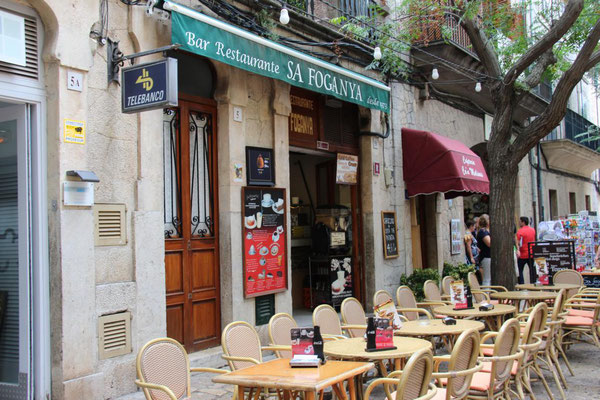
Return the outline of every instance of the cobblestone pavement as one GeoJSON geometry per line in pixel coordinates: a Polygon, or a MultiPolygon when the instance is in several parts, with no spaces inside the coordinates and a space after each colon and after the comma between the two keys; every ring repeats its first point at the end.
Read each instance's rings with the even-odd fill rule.
{"type": "MultiPolygon", "coordinates": [[[[600,400],[600,349],[588,344],[577,344],[570,348],[567,354],[574,370],[575,376],[571,376],[563,363],[563,370],[566,375],[569,387],[566,391],[567,400],[600,400]]],[[[233,386],[212,383],[213,374],[203,373],[197,373],[192,375],[193,400],[230,400],[233,395],[233,386]]],[[[532,385],[537,399],[544,399],[548,397],[541,383],[535,381],[532,385]]],[[[551,374],[545,370],[545,376],[557,400],[561,398],[551,374]]],[[[385,397],[382,391],[373,393],[372,399],[384,399],[385,397]]],[[[144,399],[139,391],[135,396],[128,396],[127,399],[144,399]]]]}

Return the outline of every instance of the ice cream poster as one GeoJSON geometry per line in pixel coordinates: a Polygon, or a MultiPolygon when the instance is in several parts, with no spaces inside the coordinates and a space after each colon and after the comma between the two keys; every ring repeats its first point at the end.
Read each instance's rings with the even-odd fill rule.
{"type": "Polygon", "coordinates": [[[287,235],[286,212],[286,196],[285,189],[271,188],[245,187],[242,191],[243,200],[242,231],[243,238],[242,242],[243,256],[245,297],[253,297],[287,290],[287,235]]]}

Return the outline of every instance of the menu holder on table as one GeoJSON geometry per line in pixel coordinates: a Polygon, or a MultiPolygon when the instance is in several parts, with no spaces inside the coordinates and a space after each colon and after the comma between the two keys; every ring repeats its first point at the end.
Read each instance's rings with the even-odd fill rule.
{"type": "Polygon", "coordinates": [[[370,317],[368,321],[367,332],[367,345],[365,349],[366,352],[370,352],[390,350],[394,350],[398,348],[393,343],[393,329],[389,319],[385,318],[374,318],[370,317]]]}
{"type": "Polygon", "coordinates": [[[450,293],[452,304],[454,305],[453,310],[462,310],[473,309],[473,306],[469,307],[468,304],[464,284],[462,280],[458,280],[452,282],[450,286],[450,293]]]}

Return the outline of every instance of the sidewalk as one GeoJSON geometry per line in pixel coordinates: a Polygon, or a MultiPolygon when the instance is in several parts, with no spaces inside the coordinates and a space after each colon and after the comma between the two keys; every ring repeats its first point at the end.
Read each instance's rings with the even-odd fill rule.
{"type": "MultiPolygon", "coordinates": [[[[565,365],[561,365],[569,386],[566,393],[568,400],[600,400],[600,350],[591,344],[577,344],[570,348],[567,354],[576,375],[571,377],[565,365]]],[[[213,374],[203,373],[197,373],[192,375],[191,383],[193,392],[191,400],[230,400],[233,395],[233,386],[212,383],[213,374]]],[[[540,399],[549,398],[540,382],[534,382],[533,387],[536,397],[540,399]]],[[[547,380],[553,392],[556,399],[561,399],[552,376],[548,371],[544,371],[547,380]]],[[[142,391],[119,398],[119,400],[140,400],[144,399],[142,391]]],[[[372,398],[381,400],[386,397],[381,390],[373,393],[372,398]]]]}

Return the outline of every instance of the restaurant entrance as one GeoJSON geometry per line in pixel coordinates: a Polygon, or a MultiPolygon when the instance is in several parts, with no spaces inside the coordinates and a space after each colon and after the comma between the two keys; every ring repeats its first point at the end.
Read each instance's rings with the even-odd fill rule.
{"type": "Polygon", "coordinates": [[[358,110],[356,106],[292,87],[291,94],[292,112],[290,116],[290,188],[292,295],[294,309],[312,309],[321,304],[330,304],[337,308],[345,298],[353,296],[362,299],[362,286],[360,198],[360,187],[358,179],[358,110]],[[350,166],[350,171],[343,168],[350,166]]]}

